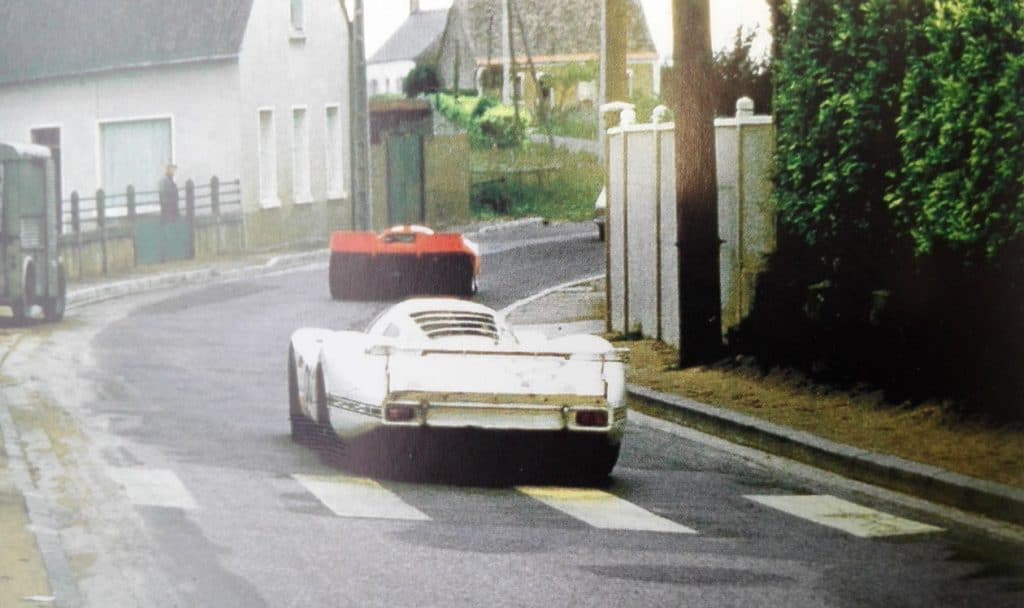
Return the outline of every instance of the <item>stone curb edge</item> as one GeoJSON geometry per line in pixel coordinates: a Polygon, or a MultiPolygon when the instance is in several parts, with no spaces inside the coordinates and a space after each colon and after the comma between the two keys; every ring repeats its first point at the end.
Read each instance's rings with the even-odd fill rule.
{"type": "Polygon", "coordinates": [[[327,259],[327,250],[305,252],[276,256],[262,264],[252,264],[234,267],[226,267],[214,265],[175,272],[162,273],[143,277],[123,279],[70,291],[67,297],[67,309],[76,308],[128,295],[177,286],[182,286],[218,280],[226,280],[253,277],[291,267],[327,259]]]}
{"type": "Polygon", "coordinates": [[[631,397],[656,409],[674,414],[688,426],[748,447],[754,448],[874,485],[913,495],[920,498],[1019,525],[1024,525],[1024,490],[951,472],[934,466],[916,463],[897,457],[879,454],[821,438],[812,434],[767,422],[757,418],[635,385],[629,384],[626,390],[631,397]]]}

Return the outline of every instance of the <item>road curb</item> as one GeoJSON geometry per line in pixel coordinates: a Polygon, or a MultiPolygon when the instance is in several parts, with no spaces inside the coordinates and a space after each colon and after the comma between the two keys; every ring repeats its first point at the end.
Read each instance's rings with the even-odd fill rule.
{"type": "Polygon", "coordinates": [[[205,283],[215,280],[229,280],[254,277],[287,268],[323,260],[327,262],[327,253],[324,249],[276,256],[261,264],[251,264],[229,267],[215,265],[133,278],[128,278],[69,291],[67,298],[67,308],[71,309],[93,304],[111,299],[144,292],[173,287],[205,283]]]}
{"type": "Polygon", "coordinates": [[[937,467],[916,463],[893,456],[883,455],[824,439],[811,434],[767,422],[760,419],[636,385],[631,384],[626,386],[629,396],[659,411],[671,414],[672,418],[698,430],[727,439],[732,442],[804,463],[870,484],[913,495],[923,499],[1024,526],[1024,490],[951,472],[937,467]]]}

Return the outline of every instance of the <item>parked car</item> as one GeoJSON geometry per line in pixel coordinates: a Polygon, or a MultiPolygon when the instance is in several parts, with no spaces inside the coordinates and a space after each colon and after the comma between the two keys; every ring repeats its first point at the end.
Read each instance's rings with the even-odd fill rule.
{"type": "Polygon", "coordinates": [[[416,225],[402,225],[389,228],[379,235],[371,232],[336,231],[331,235],[330,244],[329,284],[331,296],[335,299],[345,299],[395,295],[445,294],[469,297],[478,291],[481,266],[478,245],[459,233],[436,233],[428,227],[416,225]]]}
{"type": "Polygon", "coordinates": [[[392,306],[373,321],[365,332],[307,328],[292,333],[288,355],[288,381],[292,437],[300,441],[321,432],[344,439],[364,438],[376,430],[428,432],[434,429],[481,429],[494,432],[533,433],[585,444],[575,465],[587,476],[607,477],[617,461],[626,421],[625,380],[625,350],[613,347],[608,341],[594,335],[573,335],[550,340],[532,332],[517,336],[500,315],[482,304],[454,298],[414,298],[392,306]]]}
{"type": "Polygon", "coordinates": [[[594,217],[594,222],[598,229],[598,240],[605,241],[606,211],[606,193],[603,187],[595,202],[594,217]]]}

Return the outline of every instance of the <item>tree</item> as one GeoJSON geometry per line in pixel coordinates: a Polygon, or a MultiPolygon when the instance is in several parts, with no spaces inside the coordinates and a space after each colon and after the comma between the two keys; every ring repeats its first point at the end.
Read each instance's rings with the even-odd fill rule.
{"type": "Polygon", "coordinates": [[[430,94],[435,93],[441,90],[441,81],[436,66],[429,64],[418,64],[408,73],[403,84],[403,91],[407,97],[412,98],[422,94],[430,94]]]}
{"type": "Polygon", "coordinates": [[[919,41],[922,51],[910,61],[901,98],[901,110],[897,123],[902,162],[894,171],[899,185],[887,199],[904,229],[910,233],[918,255],[928,254],[938,245],[957,251],[969,262],[994,257],[1005,245],[1024,234],[1024,6],[1015,0],[942,0],[923,25],[919,41]]]}
{"type": "Polygon", "coordinates": [[[714,53],[715,113],[719,116],[733,116],[735,112],[735,101],[744,95],[754,100],[756,110],[761,113],[770,113],[772,93],[770,62],[763,58],[755,58],[751,56],[752,44],[757,34],[756,29],[744,33],[742,26],[736,29],[732,48],[718,50],[714,53]]]}

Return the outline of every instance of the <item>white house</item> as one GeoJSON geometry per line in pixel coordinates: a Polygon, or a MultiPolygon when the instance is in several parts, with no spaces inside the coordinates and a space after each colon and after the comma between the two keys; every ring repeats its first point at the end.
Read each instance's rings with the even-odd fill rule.
{"type": "Polygon", "coordinates": [[[436,49],[445,30],[449,13],[448,9],[420,10],[418,0],[410,0],[410,13],[407,19],[367,61],[367,76],[368,92],[370,96],[382,94],[402,94],[404,81],[409,72],[414,68],[418,60],[436,49]]]}
{"type": "Polygon", "coordinates": [[[0,3],[0,135],[0,140],[37,142],[51,146],[60,164],[60,190],[65,199],[72,190],[90,196],[97,188],[120,193],[130,184],[140,191],[154,190],[168,161],[178,164],[178,184],[190,178],[200,183],[215,175],[223,181],[238,179],[250,243],[258,246],[320,233],[346,218],[349,138],[348,79],[349,20],[339,0],[84,0],[70,4],[63,0],[0,3]]]}

